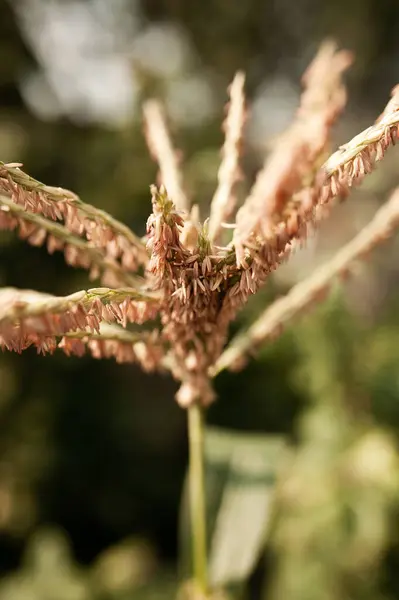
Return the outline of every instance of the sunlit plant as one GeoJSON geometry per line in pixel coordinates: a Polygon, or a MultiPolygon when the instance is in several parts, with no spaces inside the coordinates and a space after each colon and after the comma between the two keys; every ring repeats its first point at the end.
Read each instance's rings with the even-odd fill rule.
{"type": "Polygon", "coordinates": [[[3,348],[19,352],[33,345],[43,354],[62,349],[66,354],[81,356],[88,350],[95,358],[114,357],[118,363],[138,362],[146,371],[169,371],[181,385],[175,399],[188,413],[190,448],[190,504],[194,585],[203,596],[210,592],[207,570],[203,449],[203,413],[215,399],[212,381],[223,369],[242,367],[248,354],[279,333],[282,327],[325,293],[336,276],[347,274],[353,263],[390,235],[399,222],[399,192],[395,192],[367,226],[333,258],[267,308],[250,327],[227,343],[229,326],[248,299],[289,256],[328,213],[336,200],[347,196],[352,186],[360,183],[397,139],[399,119],[399,93],[397,87],[378,121],[328,157],[331,128],[343,110],[347,96],[341,77],[353,59],[330,42],[324,44],[303,77],[304,89],[294,123],[275,143],[243,205],[236,210],[236,182],[241,178],[239,159],[246,114],[243,73],[237,73],[230,88],[230,97],[225,124],[225,139],[217,186],[208,217],[201,221],[197,204],[191,205],[184,191],[181,173],[159,102],[151,100],[144,104],[145,133],[150,151],[160,168],[159,186],[151,186],[152,212],[147,221],[147,234],[143,240],[110,215],[80,200],[73,192],[41,184],[21,170],[21,165],[0,163],[0,229],[16,230],[21,238],[36,246],[46,244],[49,252],[63,251],[68,264],[87,269],[92,280],[98,279],[103,286],[56,297],[32,291],[7,288],[0,290],[0,342],[3,348]],[[128,326],[153,321],[154,327],[141,332],[128,326]]]}

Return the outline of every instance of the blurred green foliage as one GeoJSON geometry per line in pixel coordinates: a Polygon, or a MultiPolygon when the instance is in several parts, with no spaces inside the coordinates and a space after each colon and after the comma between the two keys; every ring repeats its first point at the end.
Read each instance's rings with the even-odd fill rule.
{"type": "MultiPolygon", "coordinates": [[[[214,186],[222,137],[220,126],[226,87],[236,69],[244,68],[256,126],[249,126],[244,168],[251,181],[273,136],[288,123],[299,92],[299,77],[325,35],[356,51],[357,60],[348,80],[350,105],[335,138],[339,143],[369,124],[380,111],[399,76],[398,6],[396,0],[338,0],[334,2],[274,0],[216,0],[80,1],[0,0],[0,159],[23,162],[27,171],[47,184],[66,186],[143,233],[150,207],[148,188],[157,176],[141,135],[140,101],[152,93],[165,98],[177,144],[183,151],[187,188],[206,212],[214,186]],[[126,90],[107,80],[109,51],[130,56],[132,107],[122,121],[115,120],[114,103],[126,90]],[[97,60],[76,81],[85,57],[77,52],[81,38],[88,43],[87,56],[97,60]],[[90,48],[88,17],[107,44],[90,48]],[[53,30],[45,29],[44,18],[50,8],[61,7],[53,30]],[[105,94],[113,120],[94,110],[105,94]],[[94,84],[76,101],[70,95],[92,77],[94,84]],[[61,29],[73,13],[72,27],[61,29]]],[[[209,410],[208,422],[231,433],[269,441],[283,435],[288,447],[273,493],[270,518],[259,522],[257,569],[240,590],[248,599],[295,600],[392,600],[399,597],[399,487],[398,454],[399,422],[399,311],[397,242],[392,241],[365,263],[350,284],[336,289],[328,301],[292,327],[239,374],[224,373],[217,379],[218,402],[209,410]]],[[[187,460],[185,414],[174,404],[175,383],[166,378],[142,374],[136,367],[56,355],[45,359],[28,350],[21,356],[3,354],[0,361],[0,600],[118,600],[174,597],[176,592],[179,509],[187,460]]],[[[249,305],[234,328],[246,326],[261,309],[355,232],[397,182],[395,151],[347,206],[339,207],[331,224],[323,229],[318,242],[296,257],[294,270],[284,268],[249,305]]],[[[44,249],[28,248],[11,234],[0,234],[0,284],[65,294],[86,285],[86,273],[66,268],[60,255],[48,256],[44,249]]],[[[245,537],[257,517],[250,503],[238,502],[242,509],[231,535],[245,553],[245,537]]],[[[258,458],[241,460],[244,472],[255,469],[258,458]]]]}

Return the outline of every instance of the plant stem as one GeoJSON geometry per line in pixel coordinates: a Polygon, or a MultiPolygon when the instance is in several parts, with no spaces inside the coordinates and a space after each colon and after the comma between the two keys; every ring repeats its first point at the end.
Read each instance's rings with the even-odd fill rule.
{"type": "Polygon", "coordinates": [[[192,559],[194,580],[199,592],[206,595],[208,591],[207,556],[206,525],[205,490],[204,463],[204,419],[203,408],[195,403],[188,410],[189,459],[189,483],[192,553],[192,559]]]}

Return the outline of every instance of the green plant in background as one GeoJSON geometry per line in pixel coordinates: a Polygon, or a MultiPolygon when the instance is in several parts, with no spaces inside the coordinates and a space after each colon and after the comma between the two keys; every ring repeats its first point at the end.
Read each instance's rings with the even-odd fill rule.
{"type": "MultiPolygon", "coordinates": [[[[266,442],[232,435],[229,440],[216,430],[204,434],[204,412],[215,398],[212,381],[223,369],[243,367],[247,354],[252,353],[265,341],[277,336],[287,321],[294,319],[307,307],[324,296],[336,276],[347,275],[354,262],[388,237],[399,223],[399,197],[396,191],[367,226],[331,260],[268,307],[251,326],[227,343],[229,326],[246,302],[328,213],[335,199],[342,198],[371,171],[398,136],[399,104],[397,88],[378,121],[328,157],[331,127],[344,108],[346,95],[341,76],[352,60],[348,52],[337,52],[334,43],[325,43],[303,77],[304,90],[294,123],[275,144],[251,191],[235,215],[234,225],[227,222],[235,212],[240,150],[246,113],[243,75],[238,72],[230,89],[230,102],[225,123],[225,144],[209,218],[201,223],[198,207],[189,203],[161,109],[155,100],[143,105],[149,151],[159,164],[161,185],[151,187],[153,211],[147,222],[147,235],[143,240],[108,214],[85,203],[70,191],[41,184],[21,170],[21,164],[0,164],[0,228],[15,230],[32,245],[47,244],[48,251],[63,250],[67,264],[84,268],[104,285],[61,297],[7,287],[0,292],[0,332],[2,346],[19,352],[32,345],[44,353],[60,348],[68,355],[83,355],[87,349],[95,358],[113,357],[119,362],[138,362],[146,371],[168,371],[181,384],[175,399],[187,411],[190,455],[188,487],[192,566],[189,593],[205,598],[231,582],[239,583],[247,577],[258,559],[270,521],[271,494],[280,465],[287,477],[274,496],[289,520],[304,522],[301,511],[314,510],[316,521],[306,520],[299,547],[292,546],[291,574],[284,579],[283,593],[277,576],[275,583],[276,597],[296,596],[288,583],[296,577],[295,569],[304,574],[301,563],[307,543],[335,561],[344,561],[349,574],[351,553],[365,551],[353,569],[375,559],[381,549],[384,507],[397,495],[397,483],[389,480],[395,460],[390,441],[378,432],[366,433],[352,449],[355,428],[344,407],[347,391],[335,357],[327,357],[322,364],[332,371],[313,368],[314,345],[310,341],[298,345],[309,361],[309,385],[319,402],[305,417],[306,442],[291,462],[290,453],[281,437],[266,442]],[[356,530],[357,510],[368,510],[363,500],[367,495],[373,515],[381,515],[372,544],[365,550],[369,532],[356,530]],[[323,492],[313,497],[300,493],[309,472],[301,472],[301,456],[312,452],[317,458],[310,489],[323,492]],[[320,523],[336,531],[325,548],[318,536],[320,523]],[[340,526],[347,519],[355,524],[350,541],[341,538],[340,526]],[[366,469],[367,457],[377,449],[382,468],[366,469]],[[329,506],[340,489],[347,489],[347,497],[329,506]],[[252,514],[251,526],[238,522],[242,514],[252,514]],[[153,328],[145,330],[129,327],[153,322],[153,328]],[[361,501],[356,497],[359,485],[365,487],[361,501]],[[238,524],[246,535],[236,537],[238,524]],[[213,467],[205,471],[204,456],[213,467]],[[344,560],[341,548],[345,548],[349,556],[344,560]],[[298,494],[305,502],[297,504],[298,494]]],[[[316,589],[329,575],[308,559],[310,585],[316,589]]],[[[276,548],[291,544],[289,529],[277,527],[271,534],[276,548]]]]}
{"type": "Polygon", "coordinates": [[[280,558],[272,588],[271,598],[289,597],[295,599],[365,598],[380,598],[381,573],[378,568],[385,551],[390,529],[394,522],[394,509],[399,497],[398,461],[396,445],[392,434],[372,423],[367,406],[371,400],[365,395],[367,377],[365,356],[369,346],[367,330],[354,335],[357,326],[350,322],[336,294],[311,323],[296,328],[297,346],[302,356],[301,368],[297,375],[297,384],[306,388],[311,396],[311,404],[302,416],[299,426],[300,441],[282,477],[276,500],[279,513],[273,534],[273,549],[280,558]],[[341,341],[339,345],[330,344],[331,336],[338,336],[341,341]],[[359,347],[359,342],[363,337],[364,347],[359,347]]]}

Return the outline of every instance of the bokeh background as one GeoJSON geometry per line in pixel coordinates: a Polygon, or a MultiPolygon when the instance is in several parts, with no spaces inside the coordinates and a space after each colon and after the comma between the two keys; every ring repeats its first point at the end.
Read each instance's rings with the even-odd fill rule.
{"type": "MultiPolygon", "coordinates": [[[[333,37],[341,46],[353,50],[357,59],[347,78],[349,97],[347,109],[333,136],[336,146],[371,124],[387,102],[391,88],[399,81],[399,3],[391,0],[0,0],[0,160],[23,163],[26,171],[47,184],[71,188],[87,202],[107,210],[143,235],[150,208],[149,187],[157,175],[143,141],[140,104],[153,95],[164,101],[176,144],[182,151],[186,188],[205,216],[215,184],[222,139],[221,127],[227,87],[237,69],[245,70],[250,110],[243,163],[248,182],[239,188],[242,197],[277,135],[290,123],[299,100],[301,75],[325,37],[333,37]]],[[[392,600],[399,597],[399,273],[398,260],[399,240],[392,240],[357,267],[354,277],[343,287],[335,286],[327,301],[293,325],[240,373],[224,374],[217,379],[218,402],[209,410],[208,421],[215,428],[209,442],[210,485],[227,493],[234,498],[219,537],[215,570],[222,582],[240,584],[231,589],[249,599],[296,600],[392,600]],[[232,447],[243,451],[232,460],[232,447]]],[[[174,597],[187,553],[178,533],[187,457],[185,414],[174,404],[175,383],[166,377],[142,374],[137,367],[55,355],[43,358],[30,350],[21,355],[0,355],[0,600],[118,600],[174,597]]],[[[378,169],[286,267],[282,268],[243,312],[233,329],[246,326],[261,309],[316,267],[363,226],[399,181],[399,153],[393,149],[378,169]]],[[[27,247],[12,234],[0,233],[0,284],[64,294],[87,286],[86,273],[65,267],[61,255],[47,256],[44,249],[27,247]]]]}

